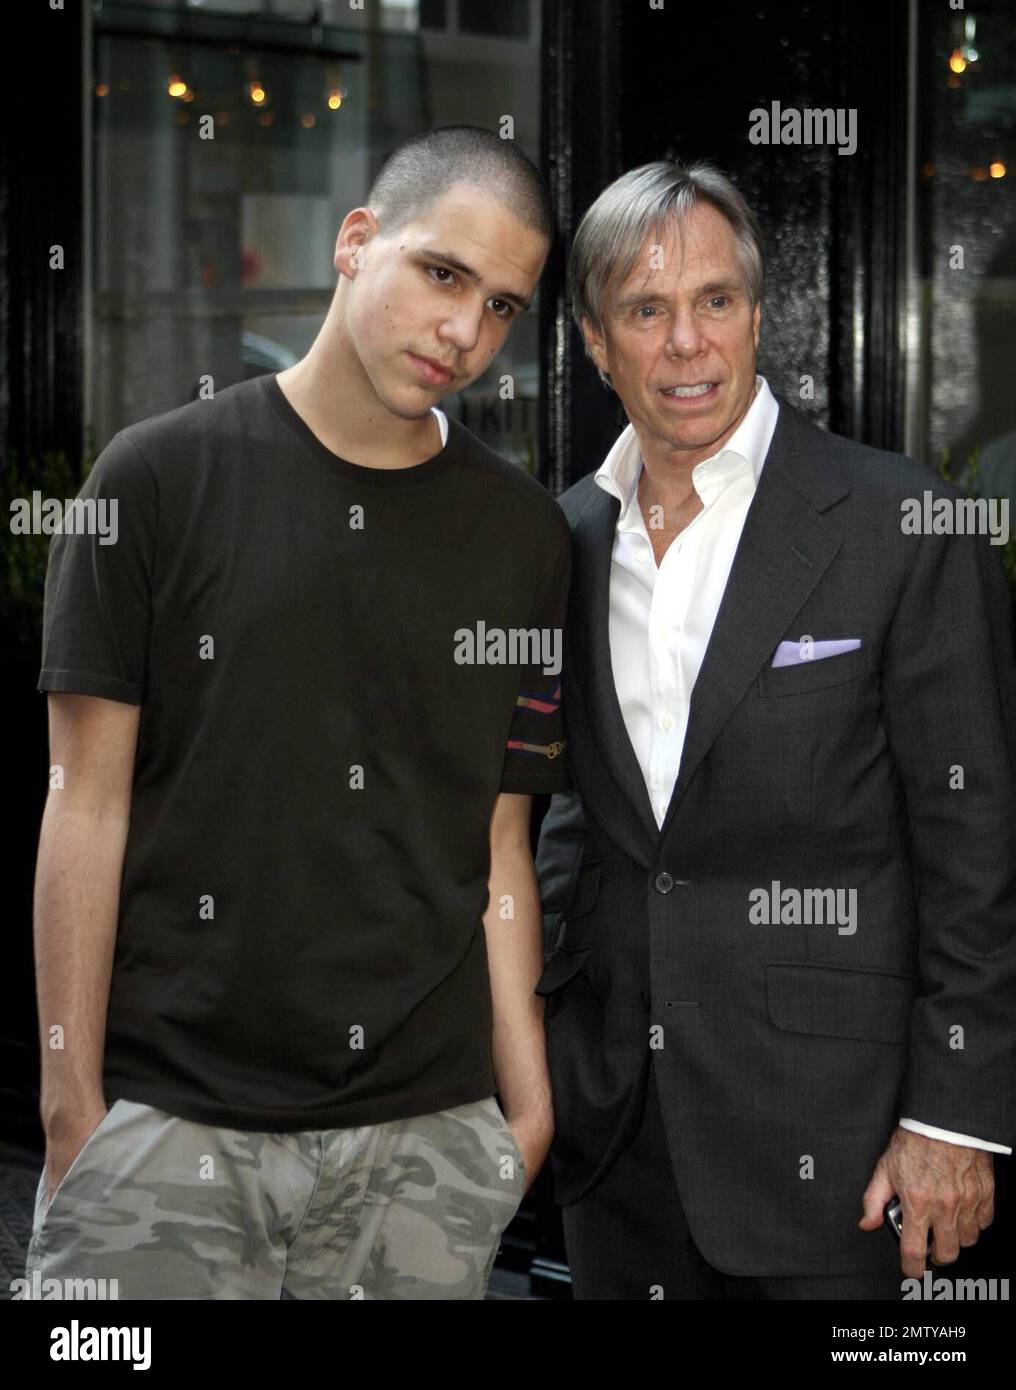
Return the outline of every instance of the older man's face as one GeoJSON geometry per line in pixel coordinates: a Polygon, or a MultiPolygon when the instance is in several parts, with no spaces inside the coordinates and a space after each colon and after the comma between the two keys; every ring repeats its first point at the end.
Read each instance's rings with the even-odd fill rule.
{"type": "Polygon", "coordinates": [[[628,279],[610,287],[600,332],[586,319],[581,326],[598,367],[608,373],[644,450],[692,465],[716,453],[736,429],[753,399],[760,310],[751,306],[734,232],[728,221],[710,205],[698,204],[679,223],[675,218],[648,238],[628,279]]]}

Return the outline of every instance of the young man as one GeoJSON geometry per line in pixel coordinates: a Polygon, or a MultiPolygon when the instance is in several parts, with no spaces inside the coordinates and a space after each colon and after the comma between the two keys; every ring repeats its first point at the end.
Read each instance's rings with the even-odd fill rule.
{"type": "Polygon", "coordinates": [[[36,944],[47,1155],[28,1258],[28,1277],[118,1280],[119,1298],[482,1298],[501,1234],[545,1156],[553,1130],[541,1032],[539,907],[529,845],[530,796],[565,785],[557,684],[571,541],[562,513],[538,485],[433,407],[487,369],[535,288],[550,241],[549,203],[535,168],[513,146],[488,132],[458,126],[425,134],[397,151],[337,235],[337,292],[315,344],[299,364],[122,430],[98,458],[81,495],[118,502],[118,543],[73,534],[53,539],[40,689],[49,692],[54,783],[43,821],[37,877],[36,944]]]}

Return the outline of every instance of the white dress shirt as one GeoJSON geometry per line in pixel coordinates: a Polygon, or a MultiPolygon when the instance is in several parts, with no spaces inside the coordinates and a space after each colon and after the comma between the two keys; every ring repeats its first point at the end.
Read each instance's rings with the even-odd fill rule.
{"type": "MultiPolygon", "coordinates": [[[[620,502],[612,554],[609,605],[609,636],[613,677],[626,728],[644,778],[657,825],[662,827],[676,782],[687,729],[691,697],[719,609],[744,524],[776,426],[779,407],[764,377],[756,376],[756,395],[739,427],[719,452],[694,467],[691,480],[703,508],[670,544],[658,567],[637,495],[643,465],[638,440],[631,424],[623,431],[595,475],[596,483],[620,502]]],[[[900,1125],[928,1137],[1003,1153],[1012,1152],[1005,1146],[940,1129],[909,1119],[900,1119],[900,1125]]]]}

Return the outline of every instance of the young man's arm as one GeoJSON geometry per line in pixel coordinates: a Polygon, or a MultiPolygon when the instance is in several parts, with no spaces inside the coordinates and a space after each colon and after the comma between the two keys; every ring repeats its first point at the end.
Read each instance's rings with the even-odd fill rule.
{"type": "Polygon", "coordinates": [[[79,694],[51,693],[48,697],[51,765],[63,769],[63,788],[49,791],[42,823],[35,884],[34,937],[41,1048],[41,1116],[46,1135],[47,1197],[51,1195],[107,1109],[102,1088],[104,1040],[123,862],[130,812],[134,759],[141,706],[79,694]]]}
{"type": "Polygon", "coordinates": [[[530,842],[531,795],[501,793],[497,800],[491,822],[490,900],[484,920],[493,1005],[493,1046],[494,1066],[505,1117],[523,1154],[527,1191],[544,1161],[553,1137],[553,1114],[544,1040],[544,1000],[533,992],[544,966],[541,910],[530,842]]]}

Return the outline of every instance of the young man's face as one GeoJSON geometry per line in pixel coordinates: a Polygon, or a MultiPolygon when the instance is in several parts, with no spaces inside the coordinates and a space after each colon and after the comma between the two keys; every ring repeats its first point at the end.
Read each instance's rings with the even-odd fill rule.
{"type": "Polygon", "coordinates": [[[548,239],[519,220],[502,203],[473,186],[458,183],[390,236],[369,212],[359,209],[344,220],[336,251],[336,265],[348,279],[345,322],[362,367],[382,405],[401,418],[420,418],[444,396],[457,392],[481,375],[497,354],[516,316],[529,305],[548,251],[548,239]]]}
{"type": "Polygon", "coordinates": [[[673,220],[647,241],[625,282],[611,286],[606,299],[601,332],[586,319],[582,328],[597,366],[608,374],[644,447],[651,445],[694,464],[716,452],[736,429],[753,399],[761,309],[751,306],[734,231],[728,221],[709,204],[696,204],[679,224],[673,220]]]}

